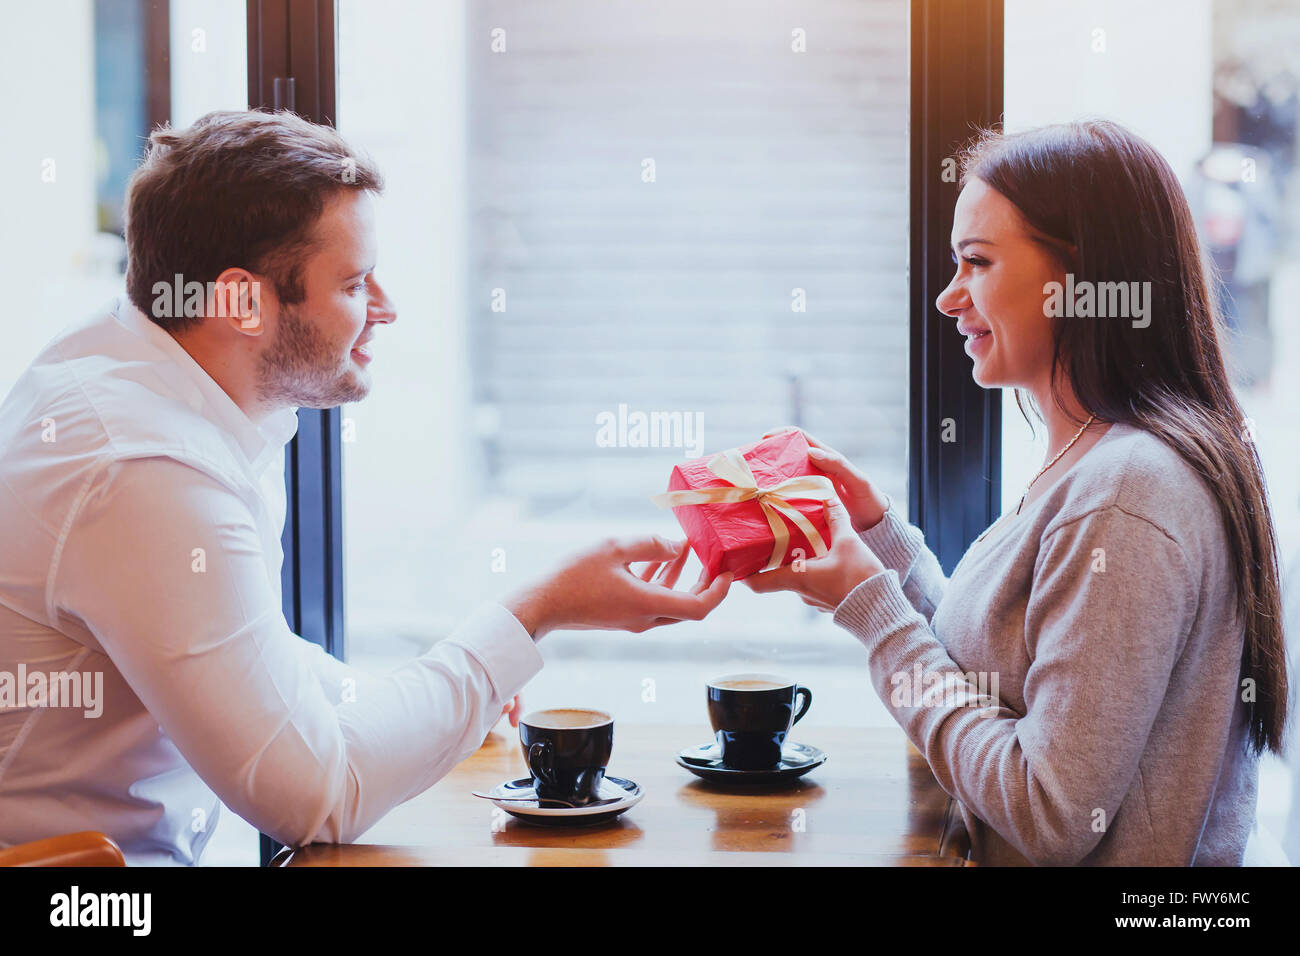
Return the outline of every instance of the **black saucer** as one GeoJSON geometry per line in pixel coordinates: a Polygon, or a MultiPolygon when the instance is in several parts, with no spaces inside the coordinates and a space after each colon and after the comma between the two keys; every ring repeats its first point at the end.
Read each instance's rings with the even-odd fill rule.
{"type": "MultiPolygon", "coordinates": [[[[632,780],[605,774],[601,784],[600,795],[604,798],[618,798],[616,802],[590,807],[571,808],[540,804],[535,800],[492,800],[493,804],[512,816],[530,824],[543,826],[578,827],[596,826],[613,820],[639,802],[643,795],[642,788],[632,780]]],[[[498,784],[490,793],[504,797],[521,797],[535,794],[530,776],[498,784]]]]}
{"type": "Polygon", "coordinates": [[[828,756],[818,748],[788,741],[783,746],[780,764],[776,768],[752,771],[740,770],[726,767],[722,764],[717,741],[708,744],[685,749],[677,755],[676,762],[697,776],[715,783],[738,784],[766,784],[793,781],[826,762],[828,756]]]}

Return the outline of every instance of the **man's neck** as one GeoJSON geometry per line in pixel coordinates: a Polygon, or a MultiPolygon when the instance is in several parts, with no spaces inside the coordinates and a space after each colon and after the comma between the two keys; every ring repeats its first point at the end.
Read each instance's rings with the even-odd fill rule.
{"type": "Polygon", "coordinates": [[[169,332],[173,338],[227,395],[254,424],[261,425],[278,409],[260,400],[253,373],[232,361],[228,349],[217,348],[200,334],[177,334],[169,332]]]}

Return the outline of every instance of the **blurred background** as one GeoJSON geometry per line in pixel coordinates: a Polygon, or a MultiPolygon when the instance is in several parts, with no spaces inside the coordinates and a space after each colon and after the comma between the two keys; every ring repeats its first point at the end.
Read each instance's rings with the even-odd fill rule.
{"type": "MultiPolygon", "coordinates": [[[[379,204],[380,276],[398,305],[398,321],[376,335],[372,396],[343,410],[347,648],[352,663],[380,671],[427,650],[478,605],[522,586],[566,553],[610,534],[681,534],[672,516],[649,504],[679,460],[754,441],[776,425],[797,424],[847,454],[907,510],[909,41],[907,0],[758,0],[705,3],[339,0],[338,128],[382,166],[389,188],[379,204]],[[641,414],[692,425],[651,446],[600,441],[600,419],[641,414]]],[[[1005,124],[1009,130],[1088,116],[1116,119],[1150,139],[1179,173],[1224,291],[1234,377],[1266,465],[1287,574],[1296,578],[1300,545],[1300,322],[1290,305],[1300,293],[1300,191],[1295,174],[1300,0],[1006,0],[1005,124]]],[[[0,354],[0,394],[62,326],[99,308],[123,287],[122,192],[152,127],[248,104],[243,0],[50,0],[10,6],[0,62],[9,145],[0,155],[5,216],[0,252],[25,293],[0,354]]],[[[815,688],[817,700],[800,732],[814,744],[818,725],[888,726],[893,722],[868,686],[864,655],[852,639],[790,595],[756,596],[740,585],[710,619],[640,634],[553,633],[540,646],[549,665],[525,692],[525,707],[595,705],[633,722],[681,724],[680,747],[707,740],[702,683],[731,670],[779,671],[815,688]]],[[[1004,411],[1003,501],[1013,508],[1045,452],[1010,399],[1004,411]]],[[[1281,837],[1292,795],[1286,766],[1269,759],[1261,776],[1260,817],[1281,837]]],[[[226,813],[206,863],[257,863],[252,828],[226,813]]],[[[366,838],[383,842],[383,821],[366,838]]]]}

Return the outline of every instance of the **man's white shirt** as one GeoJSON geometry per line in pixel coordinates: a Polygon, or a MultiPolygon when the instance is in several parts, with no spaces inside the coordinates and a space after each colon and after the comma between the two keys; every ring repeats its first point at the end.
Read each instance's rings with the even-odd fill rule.
{"type": "Polygon", "coordinates": [[[381,676],[345,665],[291,631],[281,610],[281,536],[285,515],[283,448],[296,432],[296,412],[284,408],[256,426],[172,337],[122,297],[100,314],[63,332],[40,353],[0,407],[0,847],[80,830],[100,830],[117,840],[130,864],[194,864],[216,827],[220,800],[259,829],[289,845],[354,841],[394,806],[424,791],[479,746],[504,706],[543,665],[526,629],[500,604],[487,604],[427,654],[381,676]],[[102,700],[87,701],[102,679],[102,700]]]}

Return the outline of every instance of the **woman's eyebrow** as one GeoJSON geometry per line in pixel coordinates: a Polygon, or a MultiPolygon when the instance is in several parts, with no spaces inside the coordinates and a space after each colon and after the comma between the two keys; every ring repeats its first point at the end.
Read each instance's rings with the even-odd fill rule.
{"type": "Polygon", "coordinates": [[[956,251],[960,251],[969,245],[979,243],[990,245],[996,245],[996,243],[983,238],[974,237],[961,240],[954,247],[956,251]]]}

